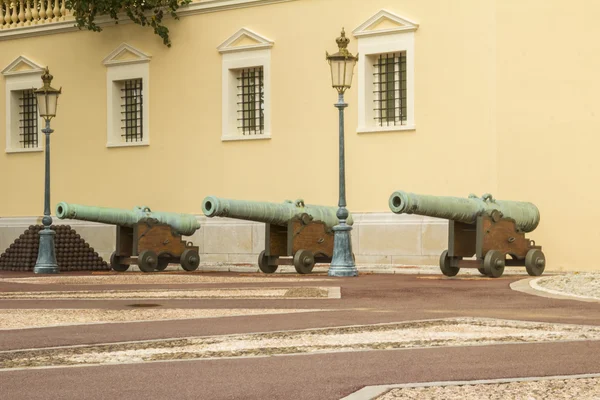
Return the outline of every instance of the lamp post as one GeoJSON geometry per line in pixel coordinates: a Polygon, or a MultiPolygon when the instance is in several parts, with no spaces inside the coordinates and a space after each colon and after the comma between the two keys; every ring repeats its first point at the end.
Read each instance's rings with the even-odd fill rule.
{"type": "Polygon", "coordinates": [[[40,117],[45,120],[45,128],[41,130],[45,135],[45,182],[44,215],[42,221],[44,228],[40,233],[38,256],[36,264],[34,268],[34,273],[41,274],[59,273],[59,268],[56,260],[54,238],[55,232],[50,229],[52,223],[52,219],[50,215],[50,135],[53,131],[50,127],[50,120],[56,115],[57,101],[62,89],[55,89],[50,86],[53,77],[49,72],[48,66],[41,77],[44,85],[35,91],[37,99],[37,106],[40,117]]]}
{"type": "Polygon", "coordinates": [[[332,81],[332,85],[338,92],[338,102],[334,105],[339,111],[339,198],[337,216],[339,223],[333,227],[334,233],[334,246],[332,260],[328,274],[330,276],[357,276],[358,272],[354,262],[351,244],[351,226],[347,225],[346,221],[349,215],[346,205],[345,164],[344,129],[344,109],[348,106],[344,101],[344,91],[351,87],[354,66],[358,59],[358,55],[354,56],[346,49],[349,41],[343,28],[340,35],[336,40],[339,49],[337,53],[330,55],[326,52],[326,57],[330,65],[332,81]]]}

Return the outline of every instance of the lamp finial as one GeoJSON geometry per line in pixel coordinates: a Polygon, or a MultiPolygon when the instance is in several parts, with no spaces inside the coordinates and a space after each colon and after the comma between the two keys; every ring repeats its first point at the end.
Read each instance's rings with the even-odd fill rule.
{"type": "Polygon", "coordinates": [[[41,77],[42,80],[45,85],[50,86],[50,84],[53,78],[53,75],[50,74],[49,69],[50,68],[46,67],[42,76],[41,77]]]}
{"type": "Polygon", "coordinates": [[[336,39],[336,42],[339,48],[340,52],[344,54],[348,52],[347,47],[350,41],[345,35],[345,31],[342,27],[341,36],[336,39]]]}

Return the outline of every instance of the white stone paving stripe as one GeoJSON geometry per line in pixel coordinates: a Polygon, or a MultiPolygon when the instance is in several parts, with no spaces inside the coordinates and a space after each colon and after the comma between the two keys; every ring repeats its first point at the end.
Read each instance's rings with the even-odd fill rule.
{"type": "Polygon", "coordinates": [[[266,288],[262,287],[236,288],[190,289],[158,289],[124,290],[70,291],[9,292],[0,292],[0,300],[104,300],[154,300],[177,299],[298,299],[337,299],[341,297],[340,287],[315,287],[301,286],[299,287],[288,287],[266,288]]]}
{"type": "Polygon", "coordinates": [[[0,283],[13,283],[39,285],[53,284],[60,285],[129,285],[144,284],[148,285],[157,284],[196,284],[229,283],[269,283],[302,282],[306,283],[311,282],[320,282],[328,280],[326,279],[311,277],[302,277],[284,276],[272,277],[258,276],[254,277],[242,276],[227,277],[223,276],[214,276],[198,274],[173,274],[160,273],[151,275],[131,274],[75,276],[47,277],[9,278],[0,278],[0,283]]]}
{"type": "Polygon", "coordinates": [[[0,352],[0,368],[27,367],[54,365],[128,363],[159,361],[170,361],[176,359],[203,359],[308,354],[361,351],[493,345],[504,344],[569,342],[591,340],[600,340],[600,327],[594,326],[503,320],[484,318],[449,318],[443,319],[367,325],[247,334],[240,334],[183,338],[168,340],[128,342],[121,344],[101,344],[85,347],[66,347],[25,351],[0,352]]]}
{"type": "Polygon", "coordinates": [[[339,400],[370,400],[375,399],[392,389],[407,388],[418,388],[429,387],[452,386],[475,385],[510,383],[517,382],[529,382],[553,380],[587,379],[590,378],[600,378],[600,373],[592,374],[564,375],[537,377],[530,377],[510,378],[483,380],[457,381],[446,381],[424,382],[399,384],[367,386],[339,400]]]}
{"type": "Polygon", "coordinates": [[[508,286],[513,290],[532,295],[549,298],[563,300],[573,300],[587,302],[592,302],[599,303],[600,299],[593,297],[584,296],[568,294],[563,292],[555,291],[544,288],[532,282],[540,278],[526,278],[512,283],[508,286]]]}
{"type": "MultiPolygon", "coordinates": [[[[579,299],[585,299],[594,300],[600,302],[600,298],[595,296],[590,296],[573,293],[551,289],[540,285],[540,281],[550,278],[548,277],[540,277],[538,278],[532,279],[529,283],[532,288],[536,290],[552,294],[579,299]]],[[[558,277],[551,277],[552,279],[556,279],[558,277]]]]}
{"type": "Polygon", "coordinates": [[[0,331],[12,330],[52,328],[69,326],[115,324],[175,321],[194,319],[219,318],[249,316],[334,311],[327,309],[252,309],[248,308],[218,309],[203,309],[151,308],[147,309],[108,310],[104,309],[0,309],[0,331]]]}

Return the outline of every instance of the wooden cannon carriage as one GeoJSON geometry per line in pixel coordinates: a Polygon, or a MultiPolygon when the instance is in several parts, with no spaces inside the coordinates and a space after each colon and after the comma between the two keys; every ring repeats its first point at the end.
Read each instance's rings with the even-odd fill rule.
{"type": "Polygon", "coordinates": [[[316,263],[330,263],[333,253],[333,244],[334,240],[333,231],[322,222],[315,222],[309,214],[302,214],[289,221],[286,226],[271,224],[266,224],[265,233],[265,249],[259,254],[258,264],[261,271],[265,273],[274,273],[280,265],[293,265],[298,273],[303,274],[310,273],[316,263]]]}
{"type": "Polygon", "coordinates": [[[475,224],[467,224],[451,220],[449,222],[449,235],[448,250],[444,251],[440,257],[440,269],[445,276],[455,276],[461,268],[477,268],[481,274],[497,278],[503,274],[505,266],[525,266],[527,273],[532,276],[538,276],[542,274],[545,268],[545,257],[541,246],[536,246],[534,241],[526,238],[524,233],[519,231],[514,220],[509,218],[502,218],[500,212],[495,210],[489,215],[478,216],[475,224]],[[464,259],[474,257],[475,259],[470,260],[464,259]]]}
{"type": "Polygon", "coordinates": [[[136,224],[132,227],[116,226],[116,250],[111,254],[110,265],[114,271],[126,271],[131,264],[137,264],[140,270],[144,272],[162,271],[171,263],[179,263],[185,271],[193,271],[197,269],[200,261],[199,248],[191,243],[184,241],[179,233],[173,231],[172,227],[166,224],[162,224],[153,219],[147,219],[136,224]]]}

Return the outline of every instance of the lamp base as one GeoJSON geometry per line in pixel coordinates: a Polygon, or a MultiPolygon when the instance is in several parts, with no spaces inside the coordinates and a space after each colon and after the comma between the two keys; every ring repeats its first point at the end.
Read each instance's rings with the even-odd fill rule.
{"type": "Polygon", "coordinates": [[[39,232],[40,237],[37,262],[33,270],[36,274],[59,274],[59,268],[56,261],[54,240],[55,232],[46,225],[45,229],[39,232]]]}
{"type": "Polygon", "coordinates": [[[352,251],[351,234],[352,227],[344,223],[343,223],[333,227],[334,233],[334,245],[333,256],[327,276],[346,277],[358,276],[358,271],[355,265],[352,251]]]}

